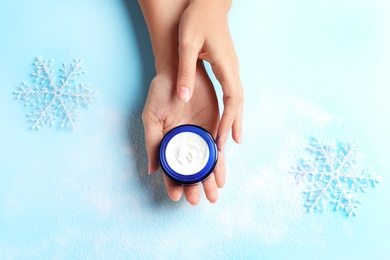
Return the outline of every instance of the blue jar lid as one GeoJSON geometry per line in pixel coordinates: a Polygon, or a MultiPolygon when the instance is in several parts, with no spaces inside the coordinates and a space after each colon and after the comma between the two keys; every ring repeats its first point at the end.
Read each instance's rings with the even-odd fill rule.
{"type": "Polygon", "coordinates": [[[158,157],[160,165],[165,174],[175,182],[177,183],[186,185],[200,182],[207,178],[213,171],[217,162],[218,156],[217,146],[211,134],[206,130],[201,127],[194,125],[182,125],[174,128],[167,133],[161,141],[158,153],[158,157]],[[171,158],[177,156],[182,156],[183,160],[191,160],[193,155],[186,148],[184,154],[179,155],[181,147],[176,147],[176,138],[186,139],[189,136],[193,135],[195,134],[197,138],[200,137],[201,143],[204,144],[204,149],[208,150],[199,156],[206,156],[209,158],[204,158],[204,163],[201,164],[195,172],[186,172],[186,165],[182,165],[174,159],[171,158]],[[179,165],[177,167],[173,164],[179,165]],[[173,155],[172,153],[177,153],[173,155]]]}

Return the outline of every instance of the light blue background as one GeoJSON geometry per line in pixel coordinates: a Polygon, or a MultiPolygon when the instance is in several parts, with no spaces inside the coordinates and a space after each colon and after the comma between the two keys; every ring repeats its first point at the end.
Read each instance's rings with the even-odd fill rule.
{"type": "Polygon", "coordinates": [[[183,199],[177,203],[171,202],[166,196],[160,172],[148,177],[142,125],[140,117],[150,81],[154,74],[154,63],[147,32],[137,1],[103,0],[63,1],[41,0],[3,0],[0,7],[0,259],[75,259],[79,258],[114,259],[310,259],[384,259],[390,257],[390,163],[389,157],[390,137],[390,5],[384,0],[262,0],[235,1],[229,17],[231,30],[240,60],[242,81],[245,91],[245,109],[243,145],[238,146],[230,140],[226,149],[228,177],[217,204],[211,204],[203,197],[198,207],[192,207],[183,199]],[[360,141],[364,157],[361,163],[370,167],[383,180],[378,186],[359,196],[364,201],[356,218],[329,209],[323,213],[307,214],[304,208],[301,191],[287,171],[300,156],[310,136],[321,134],[328,140],[354,139],[360,141]],[[74,58],[83,58],[88,73],[83,77],[100,95],[88,110],[82,112],[79,127],[75,130],[45,127],[39,131],[30,130],[25,116],[28,112],[12,93],[22,81],[31,81],[32,63],[38,55],[55,60],[58,70],[62,62],[69,62],[74,58]]]}

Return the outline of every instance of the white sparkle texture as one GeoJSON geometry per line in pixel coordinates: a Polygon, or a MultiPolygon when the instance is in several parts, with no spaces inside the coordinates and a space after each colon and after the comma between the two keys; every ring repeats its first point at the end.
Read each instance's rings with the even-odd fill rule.
{"type": "Polygon", "coordinates": [[[75,128],[78,124],[80,110],[88,107],[92,103],[96,96],[96,92],[92,91],[89,83],[78,83],[78,78],[85,73],[81,59],[74,59],[70,64],[64,63],[61,68],[59,80],[56,81],[53,68],[54,64],[53,60],[45,59],[39,56],[34,63],[35,68],[32,75],[35,79],[34,83],[23,82],[14,93],[17,99],[22,100],[26,106],[32,107],[33,111],[27,115],[32,124],[31,129],[39,129],[46,125],[53,126],[56,122],[60,123],[61,127],[70,127],[75,128]]]}
{"type": "Polygon", "coordinates": [[[290,173],[294,175],[298,184],[302,184],[306,201],[305,205],[309,212],[325,210],[328,203],[333,206],[335,210],[344,210],[349,216],[354,215],[358,215],[357,209],[362,202],[357,196],[358,192],[364,192],[369,188],[374,186],[381,180],[372,174],[370,170],[359,165],[362,157],[358,143],[353,141],[331,142],[324,142],[322,138],[316,137],[311,139],[307,149],[307,156],[300,159],[298,164],[290,169],[290,173]]]}

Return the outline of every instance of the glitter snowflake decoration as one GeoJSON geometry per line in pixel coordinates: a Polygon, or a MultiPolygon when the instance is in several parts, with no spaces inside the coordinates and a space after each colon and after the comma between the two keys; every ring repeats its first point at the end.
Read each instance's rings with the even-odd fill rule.
{"type": "Polygon", "coordinates": [[[72,63],[62,65],[60,79],[57,83],[55,77],[53,67],[54,63],[53,60],[49,60],[38,57],[34,64],[35,69],[32,75],[35,79],[35,83],[29,83],[25,82],[20,85],[14,94],[25,103],[25,106],[30,106],[34,108],[33,112],[27,115],[32,124],[32,129],[38,129],[45,125],[52,125],[57,121],[61,122],[61,127],[70,127],[75,128],[78,122],[80,110],[89,106],[95,98],[96,93],[90,89],[90,84],[84,83],[78,83],[77,80],[81,75],[85,73],[81,64],[82,60],[78,59],[74,59],[72,63]]]}
{"type": "Polygon", "coordinates": [[[362,202],[357,196],[358,191],[364,192],[370,187],[374,187],[380,180],[372,175],[370,171],[358,165],[361,159],[360,151],[356,142],[347,141],[336,143],[330,142],[325,144],[321,138],[312,138],[307,149],[308,157],[300,159],[300,163],[291,169],[290,173],[294,175],[297,182],[303,185],[304,189],[304,196],[306,200],[306,206],[310,212],[326,209],[327,204],[334,205],[335,210],[343,210],[349,215],[358,215],[357,209],[362,202]]]}

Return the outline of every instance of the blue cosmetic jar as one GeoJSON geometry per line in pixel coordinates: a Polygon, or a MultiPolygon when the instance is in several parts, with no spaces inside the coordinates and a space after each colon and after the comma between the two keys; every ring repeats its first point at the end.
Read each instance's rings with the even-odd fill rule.
{"type": "Polygon", "coordinates": [[[161,168],[168,177],[178,184],[189,185],[200,182],[207,178],[213,171],[218,159],[218,152],[216,144],[211,134],[206,130],[201,127],[194,125],[182,125],[174,128],[167,133],[162,140],[158,152],[158,157],[161,168]]]}

